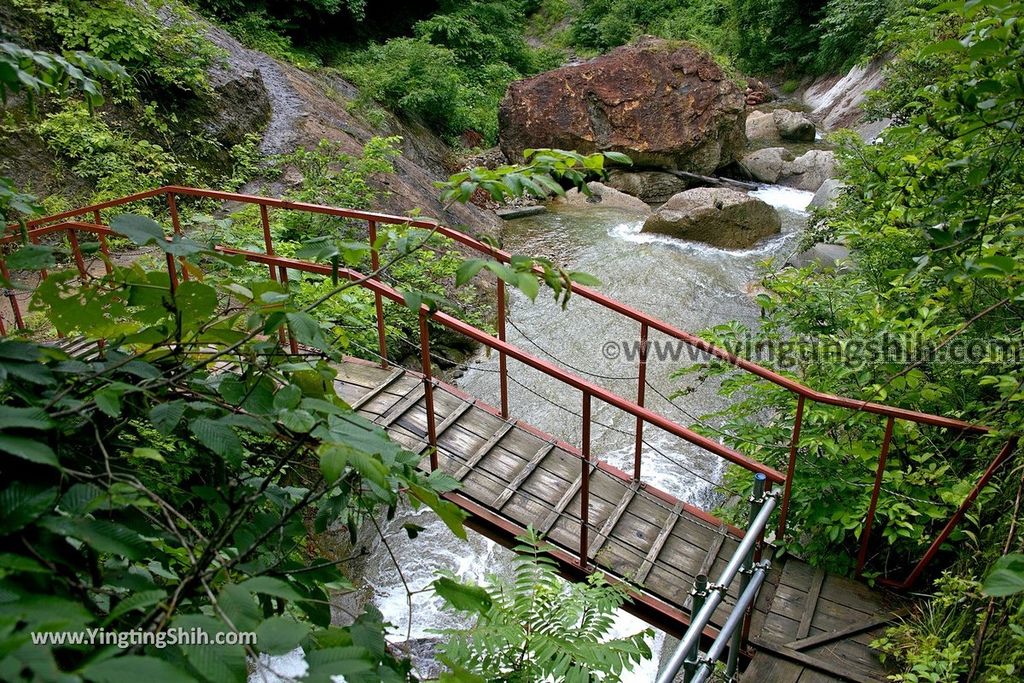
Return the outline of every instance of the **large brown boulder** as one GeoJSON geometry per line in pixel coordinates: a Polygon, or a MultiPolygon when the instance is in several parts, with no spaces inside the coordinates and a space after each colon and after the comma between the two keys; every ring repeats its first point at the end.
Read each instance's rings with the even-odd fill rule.
{"type": "Polygon", "coordinates": [[[705,242],[722,248],[739,249],[749,248],[761,239],[779,233],[781,229],[781,220],[775,209],[763,201],[734,190],[722,188],[695,188],[675,195],[644,222],[642,232],[665,234],[682,239],[705,242]]]}
{"type": "Polygon", "coordinates": [[[523,149],[547,147],[576,150],[585,153],[614,150],[629,155],[635,164],[709,174],[733,161],[746,145],[744,92],[723,71],[710,54],[689,44],[647,38],[582,64],[563,67],[510,85],[499,111],[501,147],[512,162],[521,159],[523,149]]]}

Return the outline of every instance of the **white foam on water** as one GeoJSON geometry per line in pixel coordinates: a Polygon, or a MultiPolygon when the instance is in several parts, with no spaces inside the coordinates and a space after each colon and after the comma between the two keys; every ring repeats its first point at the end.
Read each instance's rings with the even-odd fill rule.
{"type": "Polygon", "coordinates": [[[757,198],[778,209],[804,213],[815,193],[777,185],[759,185],[757,190],[749,192],[749,196],[757,198]]]}
{"type": "MultiPolygon", "coordinates": [[[[700,242],[685,240],[659,234],[642,232],[643,222],[626,222],[614,225],[608,231],[608,235],[612,238],[636,244],[654,244],[664,246],[696,258],[715,258],[735,256],[744,258],[763,253],[767,255],[775,250],[777,241],[784,237],[784,233],[761,241],[752,249],[724,249],[700,242]]],[[[792,210],[803,212],[803,208],[792,210]]],[[[786,191],[790,188],[780,188],[786,191]]]]}
{"type": "Polygon", "coordinates": [[[286,654],[275,656],[260,654],[258,662],[254,662],[253,670],[248,677],[248,683],[290,683],[305,676],[309,668],[302,648],[300,647],[286,654]]]}

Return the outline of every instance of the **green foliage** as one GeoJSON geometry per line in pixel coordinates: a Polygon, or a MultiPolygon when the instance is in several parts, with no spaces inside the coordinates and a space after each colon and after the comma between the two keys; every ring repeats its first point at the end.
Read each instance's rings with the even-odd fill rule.
{"type": "MultiPolygon", "coordinates": [[[[0,99],[6,102],[9,95],[23,93],[27,96],[30,108],[39,94],[62,94],[71,90],[78,90],[84,93],[87,105],[91,108],[102,103],[103,99],[97,79],[118,80],[126,77],[125,72],[117,65],[80,52],[66,58],[50,53],[30,50],[4,41],[0,46],[0,99]]],[[[23,221],[24,217],[37,213],[40,209],[32,195],[18,191],[10,178],[0,177],[0,223],[6,223],[13,219],[23,221]]]]}
{"type": "Polygon", "coordinates": [[[50,32],[59,38],[64,49],[83,50],[97,57],[122,64],[141,87],[154,85],[165,90],[203,92],[209,89],[206,70],[219,54],[205,37],[191,14],[177,0],[158,0],[142,5],[124,0],[71,0],[56,2],[52,0],[14,0],[15,5],[31,13],[44,22],[50,32]],[[164,19],[149,5],[157,6],[164,14],[164,19]],[[169,30],[163,21],[173,22],[173,30],[169,30]]]}
{"type": "Polygon", "coordinates": [[[440,578],[433,583],[434,589],[452,609],[477,615],[477,622],[468,630],[447,630],[438,632],[443,636],[441,658],[453,670],[440,678],[451,683],[483,680],[526,681],[552,680],[583,683],[596,680],[615,681],[630,666],[652,656],[646,641],[653,633],[649,630],[624,638],[609,638],[616,611],[629,596],[621,584],[611,585],[599,574],[590,575],[586,583],[567,583],[560,578],[555,562],[540,554],[545,548],[532,530],[520,540],[512,579],[506,582],[492,575],[485,586],[465,584],[450,576],[440,578]]]}
{"type": "MultiPolygon", "coordinates": [[[[917,46],[918,59],[942,56],[947,67],[900,100],[905,124],[886,129],[883,144],[865,145],[851,135],[840,140],[839,152],[849,188],[826,219],[831,230],[851,247],[855,268],[841,272],[783,271],[764,280],[767,293],[758,298],[766,317],[756,335],[737,328],[720,328],[711,335],[728,344],[746,336],[772,345],[797,338],[820,353],[775,360],[776,367],[820,390],[994,425],[996,438],[972,438],[897,421],[870,542],[881,550],[868,566],[892,572],[916,559],[967,494],[1007,434],[1019,431],[1023,423],[1020,305],[1024,283],[1020,219],[1024,211],[1019,113],[1024,94],[1018,66],[1023,40],[1016,24],[1020,3],[963,5],[956,39],[947,39],[950,22],[938,21],[917,46]],[[876,343],[881,352],[821,353],[821,349],[864,349],[864,343],[876,343]],[[971,355],[929,352],[949,347],[971,355]]],[[[848,570],[863,530],[884,423],[880,418],[810,403],[803,422],[791,518],[795,525],[784,546],[836,571],[848,570]]],[[[728,376],[722,390],[738,400],[722,417],[736,447],[783,470],[796,402],[783,391],[748,377],[728,376]]],[[[989,488],[969,516],[972,527],[958,531],[953,543],[969,538],[1002,505],[989,488]]],[[[729,475],[732,486],[744,487],[746,477],[729,475]]]]}
{"type": "Polygon", "coordinates": [[[79,102],[69,101],[64,108],[47,116],[35,126],[35,131],[58,157],[68,164],[68,169],[77,176],[95,184],[97,201],[109,199],[171,183],[188,172],[173,155],[160,146],[147,140],[136,138],[111,126],[106,115],[100,111],[91,116],[79,102]]]}
{"type": "Polygon", "coordinates": [[[245,680],[247,657],[304,647],[312,676],[345,675],[349,681],[405,681],[409,666],[387,653],[379,614],[371,608],[350,628],[331,627],[327,592],[350,587],[334,560],[320,556],[309,542],[309,523],[318,531],[339,525],[356,529],[361,519],[405,497],[412,506],[429,505],[461,535],[461,512],[437,496],[451,482],[418,472],[419,455],[404,450],[352,411],[333,392],[334,371],[324,360],[287,358],[273,341],[284,327],[301,343],[331,358],[345,349],[327,343],[316,320],[292,301],[280,284],[252,274],[185,237],[166,242],[162,226],[141,216],[120,216],[110,224],[128,240],[189,259],[195,277],[171,289],[167,273],[114,264],[112,274],[84,283],[70,272],[52,273],[37,291],[32,303],[60,332],[107,339],[101,359],[77,361],[54,349],[15,341],[0,342],[0,392],[5,397],[0,423],[2,525],[4,628],[0,635],[0,674],[5,680],[31,674],[46,678],[60,671],[105,681],[128,669],[166,679],[245,680]],[[100,625],[110,629],[202,628],[207,631],[256,631],[256,646],[176,646],[105,652],[73,646],[37,646],[27,638],[31,631],[78,630],[100,625]],[[119,662],[108,657],[120,654],[138,658],[119,662]]]}
{"type": "Polygon", "coordinates": [[[227,16],[224,24],[230,33],[247,47],[260,51],[303,68],[313,68],[321,65],[321,60],[313,53],[296,47],[286,32],[287,26],[285,22],[270,15],[265,8],[227,16]]]}
{"type": "Polygon", "coordinates": [[[443,5],[442,11],[415,24],[413,38],[394,38],[382,44],[371,45],[343,68],[344,74],[360,87],[362,96],[380,102],[405,115],[421,121],[451,139],[467,131],[479,133],[489,144],[497,140],[497,106],[510,82],[551,64],[552,56],[548,53],[535,53],[528,48],[523,37],[525,18],[518,3],[505,3],[492,0],[475,0],[469,3],[443,5]]]}

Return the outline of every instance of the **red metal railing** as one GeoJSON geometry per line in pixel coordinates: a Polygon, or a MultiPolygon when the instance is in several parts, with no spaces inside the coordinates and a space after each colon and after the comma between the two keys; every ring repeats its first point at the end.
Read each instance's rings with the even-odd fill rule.
{"type": "MultiPolygon", "coordinates": [[[[583,413],[580,566],[586,566],[589,496],[587,471],[591,460],[590,430],[593,397],[636,417],[636,435],[632,479],[641,479],[643,431],[648,423],[754,473],[764,474],[769,484],[784,485],[777,534],[781,538],[786,532],[794,475],[798,464],[800,433],[807,401],[886,417],[886,425],[869,506],[860,539],[857,568],[859,574],[866,561],[895,421],[899,420],[976,434],[990,433],[989,427],[954,419],[816,391],[792,379],[719,348],[706,341],[585,286],[572,284],[573,293],[639,324],[638,384],[636,401],[630,401],[549,362],[532,356],[506,341],[506,284],[499,278],[497,289],[497,337],[492,336],[442,311],[431,311],[424,305],[419,312],[420,340],[426,400],[428,441],[436,447],[436,431],[430,358],[429,320],[499,352],[501,416],[509,418],[507,358],[511,358],[552,377],[581,392],[583,413]],[[676,423],[644,406],[649,332],[657,331],[789,391],[796,399],[796,411],[790,439],[787,472],[783,474],[752,459],[727,446],[676,423]]],[[[271,278],[287,285],[288,270],[331,276],[333,267],[274,255],[269,216],[270,209],[289,210],[366,221],[371,251],[371,270],[376,272],[380,264],[376,243],[378,225],[403,225],[431,230],[459,244],[507,264],[512,255],[433,221],[213,190],[169,186],[29,221],[28,238],[33,242],[46,235],[65,231],[77,267],[83,278],[88,275],[75,232],[89,232],[98,235],[103,253],[108,254],[106,237],[115,233],[101,222],[101,211],[159,197],[166,200],[174,234],[182,234],[176,196],[253,204],[259,207],[265,253],[222,247],[218,249],[267,266],[271,278]]],[[[887,581],[891,586],[910,587],[942,547],[979,493],[1015,451],[1016,439],[1011,437],[904,581],[887,581]]],[[[373,276],[342,267],[337,274],[374,292],[379,353],[382,367],[388,367],[383,299],[404,303],[402,294],[373,276]]],[[[181,279],[189,278],[184,258],[177,264],[169,254],[167,262],[172,288],[177,286],[179,268],[181,279]]],[[[25,325],[15,293],[7,292],[16,326],[21,330],[25,325]]],[[[0,245],[16,242],[21,236],[13,233],[0,238],[0,245]]],[[[8,277],[6,263],[0,258],[0,273],[8,277]]],[[[431,466],[437,467],[436,451],[431,458],[431,466]]],[[[287,339],[293,351],[296,347],[294,339],[287,339]]],[[[7,333],[0,319],[0,334],[7,333]]]]}

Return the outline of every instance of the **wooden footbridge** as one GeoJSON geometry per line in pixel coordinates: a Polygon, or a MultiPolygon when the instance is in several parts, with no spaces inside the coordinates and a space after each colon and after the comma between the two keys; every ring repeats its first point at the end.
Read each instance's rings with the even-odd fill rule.
{"type": "MultiPolygon", "coordinates": [[[[507,264],[512,256],[462,233],[428,221],[216,191],[167,187],[29,222],[28,238],[34,242],[64,238],[82,278],[93,277],[77,240],[84,233],[98,236],[104,253],[113,231],[102,220],[136,202],[166,201],[171,232],[182,234],[176,203],[183,198],[199,198],[258,205],[263,226],[264,250],[257,252],[222,246],[216,248],[268,267],[271,277],[284,283],[297,277],[343,277],[373,292],[377,312],[378,362],[348,359],[337,367],[336,390],[357,412],[376,423],[407,448],[423,455],[422,468],[445,470],[462,486],[446,496],[469,514],[471,527],[508,546],[529,526],[545,534],[565,575],[576,580],[596,570],[631,587],[631,612],[677,636],[684,633],[698,612],[691,589],[697,581],[727,573],[738,552],[751,548],[739,582],[708,586],[722,598],[697,630],[701,648],[714,647],[721,630],[727,629],[746,666],[741,680],[790,682],[885,681],[886,671],[868,644],[902,612],[897,593],[872,589],[855,580],[828,575],[792,557],[767,565],[773,551],[762,527],[742,546],[746,533],[642,480],[644,430],[660,429],[761,478],[777,509],[774,538],[785,537],[791,492],[800,457],[800,430],[807,401],[880,416],[886,425],[869,507],[865,514],[856,572],[863,570],[879,537],[872,530],[896,420],[978,435],[988,429],[957,420],[822,393],[730,353],[587,287],[573,285],[573,293],[637,323],[639,346],[637,395],[627,399],[509,343],[505,336],[506,283],[497,280],[497,336],[493,336],[444,311],[419,308],[421,373],[389,363],[385,332],[385,302],[403,304],[403,295],[382,280],[375,249],[369,273],[277,256],[271,243],[271,211],[300,211],[366,222],[369,244],[375,244],[379,225],[406,225],[434,231],[467,250],[507,264]],[[646,348],[652,331],[680,341],[792,392],[795,406],[787,472],[778,472],[645,406],[646,348]],[[579,392],[582,437],[578,444],[565,443],[513,418],[507,391],[510,359],[555,378],[579,392]],[[441,325],[495,351],[499,361],[500,405],[494,408],[431,375],[430,324],[441,325]],[[632,473],[607,465],[591,436],[593,402],[598,400],[635,417],[636,443],[632,473]],[[745,585],[758,572],[763,583],[747,607],[745,585]]],[[[894,590],[910,587],[923,573],[978,495],[1013,453],[1015,441],[1005,445],[918,562],[903,577],[881,579],[894,590]]],[[[0,333],[25,326],[18,292],[10,291],[0,333]]],[[[185,265],[167,257],[171,287],[189,274],[185,265]]],[[[21,236],[9,233],[0,243],[16,243],[21,236]]],[[[1,259],[2,275],[10,276],[1,259]]]]}

